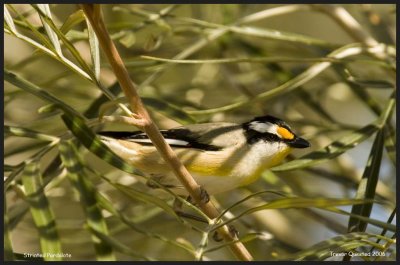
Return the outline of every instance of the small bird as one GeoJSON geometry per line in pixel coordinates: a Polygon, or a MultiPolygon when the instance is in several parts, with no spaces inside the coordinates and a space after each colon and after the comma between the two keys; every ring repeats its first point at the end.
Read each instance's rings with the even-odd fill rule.
{"type": "MultiPolygon", "coordinates": [[[[257,117],[250,121],[241,124],[221,122],[215,123],[192,124],[167,130],[161,130],[162,135],[197,182],[210,195],[226,192],[241,186],[247,185],[257,180],[263,171],[279,163],[288,155],[292,148],[306,148],[310,146],[309,142],[302,138],[298,137],[284,121],[275,117],[268,115],[267,116],[257,117]]],[[[114,152],[132,165],[174,192],[178,195],[188,195],[185,190],[158,152],[146,134],[140,131],[133,132],[119,131],[104,131],[98,133],[102,141],[114,152]]],[[[150,187],[154,187],[148,183],[150,187]]]]}

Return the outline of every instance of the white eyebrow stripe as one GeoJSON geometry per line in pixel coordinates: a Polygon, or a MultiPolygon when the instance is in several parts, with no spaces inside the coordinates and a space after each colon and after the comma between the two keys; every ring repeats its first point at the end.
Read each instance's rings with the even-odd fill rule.
{"type": "MultiPolygon", "coordinates": [[[[189,145],[189,142],[183,140],[173,139],[165,139],[168,144],[173,145],[181,146],[185,146],[189,145]]],[[[129,141],[140,143],[145,143],[152,144],[151,140],[149,139],[129,139],[129,141]]]]}
{"type": "Polygon", "coordinates": [[[278,125],[267,122],[262,122],[254,121],[250,123],[250,128],[261,133],[266,133],[266,132],[274,134],[277,134],[277,126],[278,125]]]}

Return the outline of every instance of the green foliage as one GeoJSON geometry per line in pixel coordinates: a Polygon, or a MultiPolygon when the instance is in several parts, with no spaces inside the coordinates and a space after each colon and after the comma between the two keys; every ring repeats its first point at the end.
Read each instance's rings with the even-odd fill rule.
{"type": "Polygon", "coordinates": [[[396,18],[391,5],[325,5],[322,14],[320,6],[299,4],[287,5],[102,5],[107,27],[126,65],[144,103],[158,124],[166,127],[219,120],[239,122],[269,113],[287,121],[296,133],[312,143],[312,148],[292,155],[287,162],[266,171],[256,183],[215,197],[221,213],[217,220],[210,220],[195,206],[154,181],[163,194],[154,194],[142,182],[147,176],[116,155],[98,139],[95,132],[105,128],[126,129],[120,126],[101,123],[97,118],[106,115],[131,115],[107,60],[103,60],[98,40],[82,10],[66,4],[48,5],[6,4],[4,8],[5,55],[4,68],[4,258],[10,260],[232,260],[233,256],[227,251],[228,242],[212,242],[213,231],[225,224],[234,225],[240,233],[239,238],[257,260],[339,260],[331,253],[370,253],[380,251],[385,257],[346,257],[355,260],[395,260],[395,191],[396,144],[395,113],[396,55],[395,46],[396,18]],[[183,210],[208,221],[203,223],[183,218],[174,212],[172,198],[184,204],[183,210]],[[26,257],[37,252],[44,255],[26,257]],[[349,12],[347,18],[337,16],[349,12]]]}

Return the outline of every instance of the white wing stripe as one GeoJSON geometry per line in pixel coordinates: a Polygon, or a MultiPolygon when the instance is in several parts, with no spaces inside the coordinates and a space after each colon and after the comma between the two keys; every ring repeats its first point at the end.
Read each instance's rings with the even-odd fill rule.
{"type": "MultiPolygon", "coordinates": [[[[165,139],[167,143],[171,145],[186,146],[190,143],[188,142],[183,140],[173,139],[165,139]]],[[[129,141],[140,143],[146,143],[151,144],[151,143],[150,139],[130,139],[129,141]]]]}

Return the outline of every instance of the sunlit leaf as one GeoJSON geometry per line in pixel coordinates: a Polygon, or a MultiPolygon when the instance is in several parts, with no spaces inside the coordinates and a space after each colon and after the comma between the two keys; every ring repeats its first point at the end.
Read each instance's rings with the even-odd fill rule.
{"type": "Polygon", "coordinates": [[[43,20],[46,22],[62,41],[65,46],[71,53],[78,62],[82,68],[83,71],[91,77],[91,81],[95,82],[96,80],[94,73],[90,68],[86,62],[82,57],[79,52],[72,43],[68,40],[63,32],[59,29],[58,28],[51,19],[41,12],[41,10],[37,9],[38,12],[41,13],[43,20]]]}
{"type": "Polygon", "coordinates": [[[93,70],[96,80],[100,80],[100,51],[99,42],[95,32],[89,21],[90,20],[86,20],[88,29],[88,36],[89,40],[90,52],[91,57],[93,66],[93,70]]]}
{"type": "MultiPolygon", "coordinates": [[[[67,171],[67,175],[73,185],[78,192],[85,212],[87,217],[86,222],[91,229],[108,236],[108,229],[106,223],[98,206],[96,199],[95,186],[89,181],[89,177],[86,173],[79,154],[74,144],[70,141],[61,141],[59,148],[61,159],[67,171]]],[[[112,248],[107,242],[105,242],[93,235],[92,240],[94,244],[96,252],[97,260],[102,261],[115,260],[112,248]]]]}
{"type": "MultiPolygon", "coordinates": [[[[54,47],[57,54],[62,55],[61,44],[56,34],[47,23],[43,20],[43,16],[40,15],[40,13],[39,12],[40,18],[44,27],[46,32],[54,47]]],[[[51,20],[52,18],[50,9],[48,4],[37,4],[37,7],[51,20]]]]}
{"type": "Polygon", "coordinates": [[[54,254],[52,255],[44,255],[44,259],[47,261],[55,260],[62,260],[62,258],[56,254],[62,253],[61,244],[57,230],[56,223],[53,212],[50,207],[48,200],[44,192],[42,178],[39,167],[39,161],[32,161],[26,165],[22,177],[22,181],[25,192],[27,202],[30,204],[30,210],[35,224],[38,230],[41,249],[43,254],[54,254]]]}
{"type": "Polygon", "coordinates": [[[12,32],[16,32],[17,31],[12,17],[8,10],[8,9],[7,5],[4,5],[4,19],[6,23],[12,32]]]}
{"type": "Polygon", "coordinates": [[[66,34],[76,25],[77,25],[85,20],[84,12],[81,8],[70,15],[68,17],[63,24],[60,29],[62,33],[66,34]]]}

